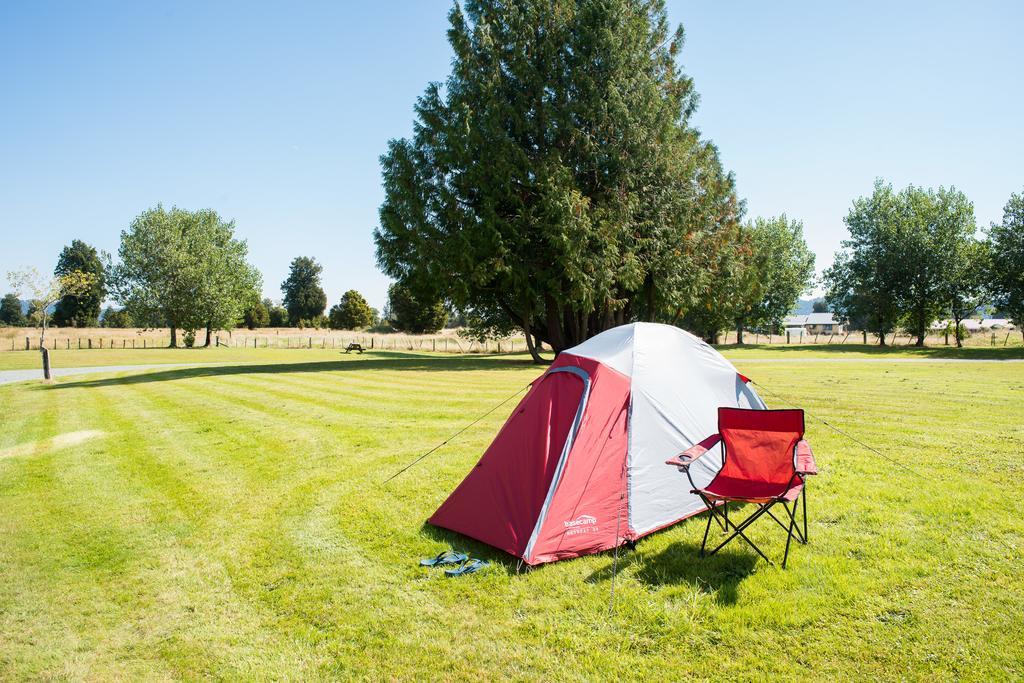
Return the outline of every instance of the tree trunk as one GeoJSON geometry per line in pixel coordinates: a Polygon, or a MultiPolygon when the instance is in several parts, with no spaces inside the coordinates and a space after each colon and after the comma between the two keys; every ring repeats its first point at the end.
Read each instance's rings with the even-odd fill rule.
{"type": "Polygon", "coordinates": [[[961,335],[960,330],[961,319],[954,315],[954,336],[957,348],[961,348],[963,347],[961,335]]]}
{"type": "Polygon", "coordinates": [[[524,323],[523,328],[528,350],[535,364],[544,364],[546,361],[541,357],[538,349],[529,323],[524,323]]]}
{"type": "Polygon", "coordinates": [[[210,347],[212,338],[212,322],[208,322],[206,326],[206,338],[203,347],[206,348],[210,347]]]}
{"type": "Polygon", "coordinates": [[[561,317],[554,297],[550,294],[545,294],[545,315],[547,327],[547,334],[548,340],[556,354],[567,348],[563,331],[561,317]]]}
{"type": "Polygon", "coordinates": [[[737,322],[737,342],[736,340],[737,345],[744,345],[743,334],[743,321],[742,319],[737,322]]]}
{"type": "Polygon", "coordinates": [[[915,331],[917,338],[914,346],[921,347],[925,346],[925,339],[927,328],[927,322],[924,308],[922,307],[918,312],[915,331]]]}
{"type": "Polygon", "coordinates": [[[45,346],[46,345],[41,345],[40,349],[42,358],[42,362],[44,378],[46,380],[51,380],[51,371],[49,355],[48,351],[45,346]]]}
{"type": "Polygon", "coordinates": [[[885,339],[886,333],[884,330],[878,332],[879,340],[879,346],[884,347],[888,346],[887,345],[885,339]]]}
{"type": "Polygon", "coordinates": [[[177,331],[176,327],[172,326],[170,328],[170,339],[169,348],[177,348],[177,331]]]}

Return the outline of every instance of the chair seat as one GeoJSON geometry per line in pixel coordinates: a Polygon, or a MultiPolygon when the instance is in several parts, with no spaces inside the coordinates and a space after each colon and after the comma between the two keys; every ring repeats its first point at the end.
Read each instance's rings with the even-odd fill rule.
{"type": "Polygon", "coordinates": [[[753,503],[764,503],[774,500],[782,500],[790,502],[797,498],[803,487],[803,482],[798,478],[790,485],[752,481],[724,476],[718,476],[705,488],[699,491],[711,499],[726,500],[737,500],[753,503]]]}

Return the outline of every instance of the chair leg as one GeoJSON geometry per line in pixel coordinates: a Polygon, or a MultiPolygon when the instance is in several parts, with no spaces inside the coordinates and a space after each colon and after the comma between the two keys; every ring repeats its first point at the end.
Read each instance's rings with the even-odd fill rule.
{"type": "Polygon", "coordinates": [[[802,511],[804,533],[803,531],[804,544],[808,543],[809,538],[807,528],[807,485],[805,481],[801,494],[802,498],[803,513],[802,511]]]}
{"type": "Polygon", "coordinates": [[[715,515],[715,510],[711,507],[709,507],[708,512],[708,518],[700,550],[700,554],[703,558],[705,552],[705,548],[711,524],[712,519],[715,515]]]}
{"type": "Polygon", "coordinates": [[[738,536],[742,538],[768,563],[772,564],[770,559],[742,532],[748,527],[770,508],[775,502],[766,504],[762,504],[759,509],[742,522],[738,526],[731,522],[729,524],[734,529],[733,533],[713,550],[707,555],[713,555],[738,536]]]}
{"type": "MultiPolygon", "coordinates": [[[[782,567],[784,570],[786,567],[790,546],[793,536],[793,531],[796,524],[796,501],[794,501],[794,510],[790,514],[791,521],[788,535],[786,545],[782,567]]],[[[783,505],[789,513],[788,505],[787,507],[784,501],[783,505]]]]}

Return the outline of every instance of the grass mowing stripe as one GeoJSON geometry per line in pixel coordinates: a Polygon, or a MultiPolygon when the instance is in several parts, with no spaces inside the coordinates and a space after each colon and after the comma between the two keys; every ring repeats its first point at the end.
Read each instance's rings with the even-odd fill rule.
{"type": "MultiPolygon", "coordinates": [[[[810,483],[811,544],[794,549],[787,571],[765,565],[742,546],[732,545],[711,559],[697,557],[704,519],[690,520],[648,537],[620,557],[616,613],[606,611],[612,559],[607,553],[550,565],[517,576],[507,555],[422,523],[475,462],[503,420],[485,420],[437,458],[386,489],[367,485],[371,478],[465,424],[467,412],[514,390],[510,379],[531,374],[493,359],[460,360],[435,373],[422,358],[392,366],[364,357],[357,370],[160,374],[158,379],[9,387],[11,421],[0,422],[0,443],[49,438],[67,425],[78,430],[102,420],[113,436],[90,444],[102,453],[76,456],[75,477],[109,491],[98,499],[109,511],[82,506],[83,523],[101,528],[111,517],[132,521],[144,561],[125,564],[120,574],[89,572],[92,587],[52,573],[48,550],[62,531],[34,519],[31,504],[0,524],[25,542],[0,541],[0,677],[302,678],[650,678],[673,674],[709,677],[708,661],[718,663],[713,675],[747,680],[799,675],[835,679],[1013,679],[1023,675],[1022,599],[1018,560],[995,541],[1020,542],[1018,502],[963,486],[951,459],[1009,480],[1022,435],[1015,405],[1024,386],[1024,367],[864,364],[763,364],[754,376],[889,452],[907,453],[930,480],[914,480],[815,424],[808,427],[823,473],[810,483]],[[153,450],[190,485],[211,491],[183,536],[163,535],[151,510],[163,502],[159,468],[134,478],[153,450]],[[453,545],[495,562],[487,572],[456,581],[416,566],[416,560],[453,545]],[[108,622],[102,600],[96,617],[91,590],[115,596],[128,616],[127,628],[108,622]],[[52,411],[50,394],[65,405],[58,424],[41,416],[52,411]],[[89,458],[116,465],[81,473],[89,458]],[[62,598],[60,612],[39,610],[55,596],[62,598]],[[15,647],[10,634],[31,634],[15,647]]],[[[28,476],[16,459],[0,463],[0,495],[61,509],[65,503],[46,476],[28,476]]],[[[760,523],[751,532],[773,558],[782,555],[782,535],[760,523]]]]}

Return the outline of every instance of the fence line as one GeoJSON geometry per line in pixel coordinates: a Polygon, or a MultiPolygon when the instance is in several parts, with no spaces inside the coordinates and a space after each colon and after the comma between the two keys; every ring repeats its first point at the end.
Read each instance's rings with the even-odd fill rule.
{"type": "MultiPolygon", "coordinates": [[[[360,344],[364,350],[421,351],[458,354],[515,353],[527,352],[524,338],[511,338],[480,342],[461,339],[451,335],[417,336],[358,334],[270,335],[233,334],[214,334],[211,347],[246,349],[329,349],[345,351],[349,344],[360,344]]],[[[45,339],[46,348],[52,350],[149,349],[170,347],[170,334],[162,337],[137,335],[132,337],[55,335],[45,339]]],[[[39,349],[38,335],[11,336],[9,343],[0,346],[2,351],[26,351],[39,349]]]]}
{"type": "MultiPolygon", "coordinates": [[[[368,333],[284,334],[216,333],[210,345],[224,348],[317,349],[332,349],[342,351],[351,343],[359,344],[366,350],[413,351],[459,354],[510,353],[526,353],[525,339],[518,337],[480,342],[451,335],[376,335],[368,333]]],[[[171,336],[76,336],[59,334],[47,337],[46,346],[52,350],[136,349],[168,348],[171,336]]],[[[745,344],[807,346],[836,344],[877,345],[877,335],[860,331],[824,333],[785,333],[768,335],[745,330],[743,334],[745,344]]],[[[1021,332],[1014,330],[1001,329],[974,333],[965,342],[966,346],[979,347],[1016,346],[1022,344],[1021,332]]],[[[0,342],[0,351],[16,351],[39,350],[38,336],[32,335],[14,336],[0,342]]],[[[940,331],[926,335],[925,346],[955,346],[955,340],[940,331]]],[[[886,343],[893,346],[912,346],[916,340],[915,336],[893,333],[891,337],[887,336],[886,343]]],[[[728,331],[719,336],[718,345],[736,345],[738,334],[734,331],[728,331]]]]}

